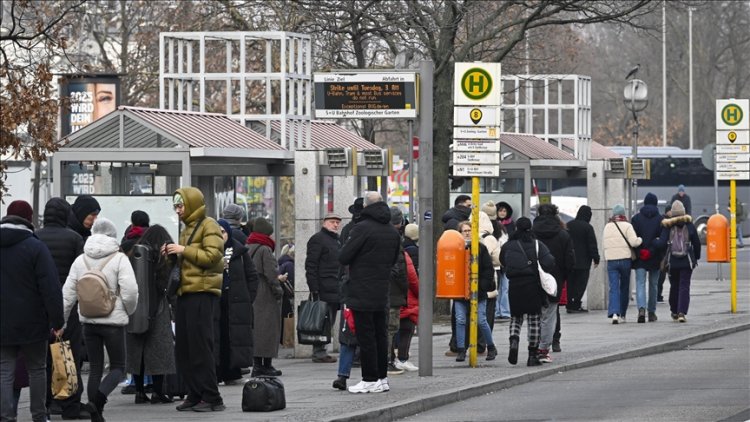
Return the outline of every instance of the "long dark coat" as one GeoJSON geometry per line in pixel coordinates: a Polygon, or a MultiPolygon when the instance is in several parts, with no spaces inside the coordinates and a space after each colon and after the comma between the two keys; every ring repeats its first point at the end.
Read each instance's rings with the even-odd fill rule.
{"type": "Polygon", "coordinates": [[[553,302],[559,302],[562,292],[563,284],[568,278],[569,273],[573,270],[575,261],[575,256],[573,243],[568,232],[561,227],[559,219],[554,216],[545,216],[538,217],[534,220],[532,230],[537,239],[541,242],[545,244],[555,259],[555,265],[552,271],[549,271],[554,277],[557,283],[557,295],[549,298],[553,302]]]}
{"type": "MultiPolygon", "coordinates": [[[[633,268],[643,268],[647,270],[654,270],[659,269],[660,260],[663,255],[660,250],[656,247],[656,242],[662,230],[661,223],[663,218],[658,209],[655,205],[644,205],[641,209],[632,219],[632,225],[635,231],[636,235],[642,239],[642,243],[636,250],[646,249],[651,252],[651,259],[645,260],[637,259],[634,263],[633,268]]],[[[636,256],[640,256],[639,251],[636,256]]]]}
{"type": "Polygon", "coordinates": [[[71,212],[69,204],[63,198],[52,198],[47,203],[44,210],[43,228],[36,230],[35,234],[48,248],[52,256],[58,271],[60,285],[63,285],[68,275],[71,266],[77,257],[83,253],[83,249],[84,241],[80,234],[67,227],[68,218],[71,212]]]}
{"type": "Polygon", "coordinates": [[[572,239],[575,253],[575,262],[573,268],[587,270],[591,268],[592,260],[595,264],[599,264],[600,258],[596,236],[593,228],[590,223],[592,213],[590,208],[582,206],[579,209],[575,220],[571,221],[567,224],[569,234],[572,239]]]}
{"type": "MultiPolygon", "coordinates": [[[[537,267],[537,254],[534,242],[522,242],[518,240],[513,240],[505,243],[501,248],[500,259],[502,265],[509,280],[509,300],[512,316],[520,316],[524,314],[539,314],[548,296],[543,290],[539,279],[537,267]]],[[[544,243],[539,242],[539,256],[538,261],[544,270],[551,273],[555,266],[555,259],[544,243]]]]}
{"type": "Polygon", "coordinates": [[[248,367],[252,365],[252,358],[254,354],[253,345],[253,332],[254,322],[253,300],[257,293],[259,281],[255,267],[246,246],[233,239],[233,249],[226,275],[230,278],[224,285],[221,298],[222,306],[222,313],[226,308],[227,314],[226,322],[228,326],[230,353],[230,362],[229,367],[236,368],[248,367]]]}
{"type": "Polygon", "coordinates": [[[340,302],[339,288],[339,284],[340,265],[338,261],[339,253],[341,247],[338,234],[327,230],[323,228],[311,237],[307,244],[307,254],[305,262],[306,278],[310,292],[318,292],[321,300],[328,303],[333,304],[337,307],[340,302]]]}
{"type": "Polygon", "coordinates": [[[282,318],[281,311],[281,301],[283,294],[283,290],[278,280],[278,266],[272,250],[268,246],[256,244],[248,244],[248,250],[257,271],[259,282],[256,296],[253,304],[254,324],[253,337],[254,357],[277,358],[281,331],[282,318]]]}

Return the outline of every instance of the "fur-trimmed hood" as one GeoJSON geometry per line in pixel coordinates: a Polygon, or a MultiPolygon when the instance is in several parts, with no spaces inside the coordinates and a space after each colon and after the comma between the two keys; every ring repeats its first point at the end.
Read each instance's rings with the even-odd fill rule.
{"type": "Polygon", "coordinates": [[[663,227],[670,228],[676,225],[690,223],[693,221],[690,215],[684,215],[680,216],[668,218],[664,218],[661,223],[663,227]]]}

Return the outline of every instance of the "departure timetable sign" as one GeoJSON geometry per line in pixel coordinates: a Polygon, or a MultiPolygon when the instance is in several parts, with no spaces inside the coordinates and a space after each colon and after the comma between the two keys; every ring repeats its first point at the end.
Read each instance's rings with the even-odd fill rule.
{"type": "Polygon", "coordinates": [[[390,118],[413,119],[417,117],[417,77],[415,73],[387,72],[364,72],[360,73],[319,73],[314,75],[315,97],[315,118],[354,118],[358,119],[375,118],[390,118]]]}

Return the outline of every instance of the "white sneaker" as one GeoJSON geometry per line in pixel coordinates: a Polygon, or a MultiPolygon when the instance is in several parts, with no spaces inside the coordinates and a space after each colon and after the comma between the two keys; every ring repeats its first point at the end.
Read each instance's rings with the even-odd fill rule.
{"type": "Polygon", "coordinates": [[[383,391],[382,384],[378,381],[368,382],[364,381],[360,381],[359,383],[355,385],[348,388],[349,393],[362,393],[379,392],[383,391]]]}
{"type": "Polygon", "coordinates": [[[381,389],[382,392],[386,392],[390,391],[389,383],[387,377],[379,380],[378,379],[378,383],[380,383],[381,389]]]}
{"type": "Polygon", "coordinates": [[[612,319],[612,324],[616,325],[619,324],[619,318],[617,314],[613,314],[612,319]]]}
{"type": "Polygon", "coordinates": [[[408,361],[401,361],[397,359],[394,360],[394,365],[396,368],[410,372],[418,371],[419,368],[407,360],[408,361]]]}

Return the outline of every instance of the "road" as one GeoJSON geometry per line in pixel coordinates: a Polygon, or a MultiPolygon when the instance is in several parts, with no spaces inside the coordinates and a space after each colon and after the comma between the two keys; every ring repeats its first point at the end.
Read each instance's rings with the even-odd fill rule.
{"type": "Polygon", "coordinates": [[[750,331],[746,330],[676,351],[561,373],[529,383],[483,396],[437,408],[402,420],[409,421],[556,421],[745,421],[750,419],[750,361],[748,354],[750,331]]]}

